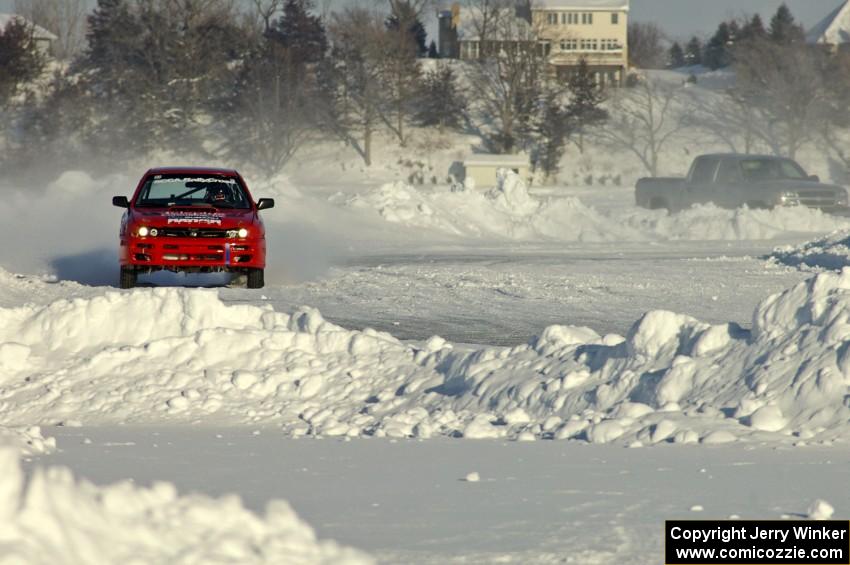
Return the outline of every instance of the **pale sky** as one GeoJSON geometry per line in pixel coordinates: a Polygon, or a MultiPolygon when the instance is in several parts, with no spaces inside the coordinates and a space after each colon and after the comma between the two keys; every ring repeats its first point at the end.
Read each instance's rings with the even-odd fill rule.
{"type": "MultiPolygon", "coordinates": [[[[703,36],[711,33],[723,19],[759,12],[763,16],[766,24],[783,0],[631,0],[631,16],[636,21],[655,21],[673,38],[685,38],[694,34],[703,36]]],[[[845,0],[785,0],[798,20],[802,22],[807,30],[813,26],[845,0]]],[[[371,3],[377,0],[315,0],[317,5],[332,4],[339,7],[357,3],[371,3]]],[[[0,0],[0,11],[9,11],[14,4],[14,0],[0,0]]],[[[435,26],[435,21],[425,23],[431,32],[435,26]]],[[[453,0],[442,0],[448,5],[453,0]]]]}

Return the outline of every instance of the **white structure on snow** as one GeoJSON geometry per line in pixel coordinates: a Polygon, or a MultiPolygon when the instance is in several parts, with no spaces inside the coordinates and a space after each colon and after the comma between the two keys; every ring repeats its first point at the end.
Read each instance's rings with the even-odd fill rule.
{"type": "Polygon", "coordinates": [[[477,188],[490,188],[497,185],[497,173],[499,169],[508,169],[516,173],[527,183],[530,179],[530,167],[529,158],[525,155],[489,154],[475,154],[464,160],[465,177],[467,181],[472,180],[477,188]]]}

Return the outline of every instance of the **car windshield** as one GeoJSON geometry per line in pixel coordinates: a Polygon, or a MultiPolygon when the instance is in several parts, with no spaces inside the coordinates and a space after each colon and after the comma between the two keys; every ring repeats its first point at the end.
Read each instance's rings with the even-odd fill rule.
{"type": "Polygon", "coordinates": [[[150,176],[145,182],[135,203],[137,207],[165,207],[182,206],[248,209],[250,205],[246,192],[236,178],[224,176],[171,175],[160,174],[150,176]]]}
{"type": "Polygon", "coordinates": [[[808,175],[795,162],[785,159],[754,158],[742,160],[740,164],[743,175],[745,180],[755,181],[779,179],[798,180],[806,179],[808,175]]]}

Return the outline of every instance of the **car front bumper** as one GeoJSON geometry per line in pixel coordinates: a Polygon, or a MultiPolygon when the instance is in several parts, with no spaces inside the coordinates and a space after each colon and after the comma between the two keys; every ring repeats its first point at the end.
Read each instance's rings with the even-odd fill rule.
{"type": "Polygon", "coordinates": [[[233,239],[153,237],[128,237],[121,240],[119,257],[121,266],[131,266],[141,270],[206,271],[237,271],[252,268],[265,269],[266,239],[233,239]]]}

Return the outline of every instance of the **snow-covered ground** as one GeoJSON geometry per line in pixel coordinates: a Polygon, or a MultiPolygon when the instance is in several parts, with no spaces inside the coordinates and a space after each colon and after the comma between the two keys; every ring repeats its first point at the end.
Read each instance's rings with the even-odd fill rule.
{"type": "Polygon", "coordinates": [[[246,509],[262,515],[269,499],[284,498],[323,537],[364,549],[381,563],[550,564],[556,563],[645,565],[661,562],[664,519],[803,519],[813,501],[823,498],[836,508],[836,517],[846,518],[850,500],[846,486],[850,456],[845,446],[792,448],[771,445],[671,446],[664,444],[647,449],[629,449],[572,442],[532,442],[360,439],[345,441],[337,439],[287,439],[273,429],[147,428],[57,428],[58,452],[38,461],[38,465],[65,465],[97,484],[109,484],[132,476],[140,489],[166,479],[181,491],[216,497],[239,491],[246,509]],[[480,475],[478,483],[464,480],[471,472],[480,475]]]}

